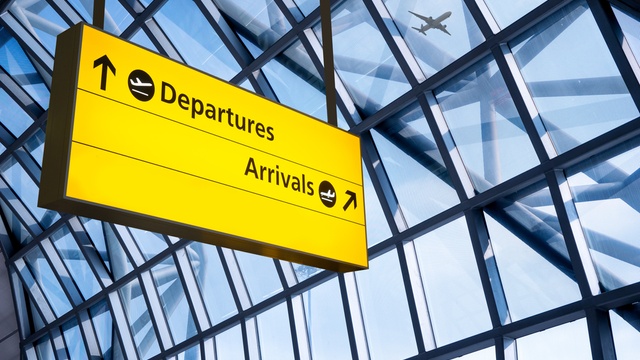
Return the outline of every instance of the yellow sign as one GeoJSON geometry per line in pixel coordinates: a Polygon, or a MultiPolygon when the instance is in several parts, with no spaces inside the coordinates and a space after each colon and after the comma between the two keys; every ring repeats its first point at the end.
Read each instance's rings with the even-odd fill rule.
{"type": "Polygon", "coordinates": [[[358,137],[203,73],[84,24],[78,24],[58,37],[39,201],[40,206],[237,249],[337,271],[351,271],[368,267],[360,147],[358,137]]]}

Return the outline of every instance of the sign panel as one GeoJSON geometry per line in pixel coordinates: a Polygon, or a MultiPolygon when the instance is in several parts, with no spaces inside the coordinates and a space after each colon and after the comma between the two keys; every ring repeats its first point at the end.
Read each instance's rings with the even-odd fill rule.
{"type": "Polygon", "coordinates": [[[367,255],[360,146],[358,137],[213,77],[110,35],[85,24],[78,24],[58,37],[39,200],[39,206],[187,238],[337,271],[351,271],[367,268],[367,255]]]}

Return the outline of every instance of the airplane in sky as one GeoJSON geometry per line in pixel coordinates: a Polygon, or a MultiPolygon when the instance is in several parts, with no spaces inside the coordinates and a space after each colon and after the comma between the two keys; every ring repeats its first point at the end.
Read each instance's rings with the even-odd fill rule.
{"type": "Polygon", "coordinates": [[[446,29],[446,25],[442,24],[444,20],[451,16],[451,11],[447,11],[435,19],[430,16],[425,16],[409,11],[412,14],[426,22],[419,27],[411,27],[426,36],[426,31],[430,29],[436,29],[440,30],[449,35],[451,35],[446,29]]]}

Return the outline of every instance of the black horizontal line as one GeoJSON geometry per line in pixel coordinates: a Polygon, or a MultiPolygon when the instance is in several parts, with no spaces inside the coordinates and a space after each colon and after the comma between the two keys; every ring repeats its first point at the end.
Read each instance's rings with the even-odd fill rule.
{"type": "Polygon", "coordinates": [[[74,140],[72,142],[79,144],[127,158],[145,163],[179,173],[190,176],[207,181],[252,194],[283,203],[317,213],[362,226],[365,225],[358,222],[343,218],[300,205],[269,196],[235,186],[201,176],[155,163],[113,151],[82,142],[74,140]]]}

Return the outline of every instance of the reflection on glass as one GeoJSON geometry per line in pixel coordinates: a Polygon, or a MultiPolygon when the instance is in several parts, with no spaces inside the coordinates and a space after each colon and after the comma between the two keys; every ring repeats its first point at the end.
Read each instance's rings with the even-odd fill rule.
{"type": "Polygon", "coordinates": [[[56,274],[51,267],[40,248],[36,247],[25,255],[24,259],[33,277],[38,283],[54,311],[58,317],[71,310],[71,305],[64,291],[62,286],[54,274],[56,274]]]}
{"type": "Polygon", "coordinates": [[[194,319],[187,300],[182,282],[181,281],[173,257],[169,256],[159,264],[153,267],[151,271],[156,288],[171,332],[175,343],[179,343],[195,335],[197,331],[195,325],[194,319]]]}
{"type": "Polygon", "coordinates": [[[638,303],[634,303],[609,311],[611,327],[615,346],[616,360],[635,360],[638,356],[638,344],[640,344],[640,331],[638,327],[640,323],[640,311],[638,303]]]}
{"type": "MultiPolygon", "coordinates": [[[[365,116],[372,114],[410,89],[408,82],[406,78],[363,3],[356,0],[348,0],[332,11],[332,24],[334,59],[335,69],[346,87],[354,102],[365,116]]],[[[321,39],[321,23],[313,27],[317,37],[321,39]]]]}
{"type": "Polygon", "coordinates": [[[215,342],[216,360],[231,360],[244,359],[244,353],[242,329],[240,324],[239,324],[215,336],[215,342]]]}
{"type": "Polygon", "coordinates": [[[319,7],[319,0],[293,0],[300,10],[305,16],[307,16],[314,10],[319,7]]]}
{"type": "Polygon", "coordinates": [[[111,270],[115,279],[118,280],[130,272],[133,268],[132,263],[128,256],[125,252],[112,227],[112,226],[106,223],[102,223],[102,228],[103,228],[106,240],[106,246],[111,266],[111,270]]]}
{"type": "Polygon", "coordinates": [[[226,80],[230,79],[239,72],[240,68],[228,49],[213,29],[195,3],[191,1],[169,0],[154,16],[174,45],[188,64],[205,72],[226,80]]]}
{"type": "Polygon", "coordinates": [[[407,358],[417,354],[417,349],[410,315],[399,262],[396,251],[390,251],[370,261],[370,268],[366,271],[356,273],[358,292],[360,299],[365,328],[371,359],[394,359],[407,358]]]}
{"type": "Polygon", "coordinates": [[[84,298],[88,299],[97,293],[101,288],[85,257],[82,253],[75,239],[66,226],[65,226],[53,234],[51,238],[55,247],[66,266],[74,281],[80,290],[84,298]]]}
{"type": "Polygon", "coordinates": [[[638,138],[618,146],[610,152],[592,158],[567,170],[567,176],[577,211],[601,285],[606,290],[610,290],[640,281],[640,259],[637,255],[640,251],[640,239],[637,235],[640,231],[640,184],[637,180],[640,169],[640,150],[638,138]]]}
{"type": "Polygon", "coordinates": [[[379,243],[388,238],[392,235],[381,205],[378,197],[372,183],[371,178],[364,164],[363,165],[363,179],[364,185],[365,207],[366,228],[367,238],[367,246],[371,247],[379,243]]]}
{"type": "Polygon", "coordinates": [[[466,223],[464,218],[460,218],[452,222],[426,234],[414,241],[420,270],[420,274],[425,291],[434,333],[437,345],[441,346],[479,333],[491,329],[491,323],[466,223]]]}
{"type": "Polygon", "coordinates": [[[232,295],[230,286],[221,263],[219,255],[215,246],[197,242],[193,242],[186,247],[186,251],[188,256],[212,324],[216,324],[234,315],[238,312],[232,295]]]}
{"type": "Polygon", "coordinates": [[[257,304],[282,290],[282,286],[275,267],[274,260],[270,258],[247,253],[239,251],[234,251],[246,285],[253,304],[257,304]]]}
{"type": "Polygon", "coordinates": [[[638,110],[634,104],[611,56],[590,10],[584,1],[577,1],[570,4],[552,15],[510,44],[516,60],[539,112],[541,118],[559,153],[564,152],[620,125],[638,116],[638,110]]]}
{"type": "Polygon", "coordinates": [[[24,146],[25,148],[37,163],[41,166],[42,162],[44,146],[44,141],[45,133],[40,129],[38,129],[35,134],[28,139],[24,146]]]}
{"type": "Polygon", "coordinates": [[[347,359],[351,357],[351,351],[344,316],[344,309],[339,284],[336,277],[302,294],[305,313],[306,323],[311,353],[313,359],[347,359]]]}
{"type": "Polygon", "coordinates": [[[484,1],[491,12],[493,17],[501,28],[505,28],[512,23],[532,10],[536,7],[544,2],[544,0],[484,0],[484,1]]]}
{"type": "Polygon", "coordinates": [[[51,343],[50,338],[48,334],[37,341],[35,345],[36,353],[39,359],[55,359],[55,357],[51,343]]]}
{"type": "Polygon", "coordinates": [[[138,354],[143,359],[148,359],[158,354],[160,350],[153,324],[144,298],[143,291],[137,278],[118,289],[118,293],[121,299],[130,330],[134,340],[138,354]]]}
{"type": "Polygon", "coordinates": [[[461,360],[495,360],[496,358],[496,351],[494,347],[492,346],[493,347],[485,348],[485,349],[474,352],[461,357],[456,358],[454,359],[461,360]]]}
{"type": "Polygon", "coordinates": [[[614,6],[612,6],[615,15],[623,31],[626,40],[633,52],[635,59],[631,60],[637,63],[640,56],[640,20],[636,14],[634,17],[634,14],[628,13],[614,6]]]}
{"type": "Polygon", "coordinates": [[[53,211],[44,209],[37,206],[38,187],[31,177],[26,172],[18,161],[11,157],[0,166],[1,175],[39,222],[45,228],[49,226],[59,218],[59,214],[53,211]]]}
{"type": "Polygon", "coordinates": [[[117,358],[114,354],[120,353],[118,345],[116,331],[113,325],[113,320],[109,309],[106,300],[103,300],[89,309],[92,323],[101,352],[102,357],[106,360],[109,360],[117,358]]]}
{"type": "Polygon", "coordinates": [[[539,163],[521,120],[495,61],[490,58],[486,58],[437,90],[436,95],[439,104],[459,152],[476,189],[481,192],[486,190],[525,171],[539,163]]]}
{"type": "Polygon", "coordinates": [[[258,315],[257,319],[258,335],[259,339],[261,360],[281,360],[294,359],[293,346],[291,334],[291,330],[286,301],[258,315]]]}
{"type": "Polygon", "coordinates": [[[98,253],[108,269],[110,270],[110,264],[108,251],[102,224],[100,221],[87,218],[79,217],[89,237],[98,253]]]}
{"type": "Polygon", "coordinates": [[[35,38],[40,41],[51,55],[55,53],[56,36],[69,27],[56,11],[50,6],[46,0],[35,0],[33,1],[16,1],[12,3],[16,6],[11,6],[10,10],[22,24],[25,28],[35,38]]]}
{"type": "Polygon", "coordinates": [[[277,97],[279,102],[319,119],[326,120],[326,101],[324,81],[317,71],[309,56],[301,42],[297,41],[286,50],[265,65],[262,70],[277,97]]]}
{"type": "Polygon", "coordinates": [[[10,210],[5,201],[0,198],[0,208],[5,219],[8,225],[10,231],[13,236],[20,244],[25,245],[33,239],[32,235],[25,228],[20,221],[18,216],[11,210],[10,210]]]}
{"type": "MultiPolygon", "coordinates": [[[[30,59],[23,50],[16,39],[11,35],[9,31],[0,26],[0,66],[34,99],[43,108],[48,108],[50,93],[48,87],[32,63],[30,59]]],[[[0,104],[7,104],[3,100],[0,104]]]]}
{"type": "Polygon", "coordinates": [[[27,115],[23,109],[7,94],[5,90],[0,88],[0,122],[17,138],[33,123],[33,119],[27,115]]]}
{"type": "Polygon", "coordinates": [[[156,46],[152,43],[150,39],[145,32],[141,29],[142,30],[138,30],[131,38],[130,41],[143,47],[155,52],[159,52],[156,46]]]}
{"type": "Polygon", "coordinates": [[[197,344],[178,354],[176,360],[197,360],[201,359],[200,352],[200,346],[201,345],[197,344]]]}
{"type": "Polygon", "coordinates": [[[562,359],[565,360],[579,360],[592,359],[586,319],[579,319],[579,320],[549,329],[523,337],[516,340],[517,358],[519,360],[562,359]]]}
{"type": "Polygon", "coordinates": [[[213,0],[214,4],[226,15],[239,25],[238,27],[243,35],[242,39],[248,47],[251,44],[262,51],[272,45],[288,31],[292,28],[276,3],[272,0],[213,0]]]}
{"type": "Polygon", "coordinates": [[[84,341],[82,341],[82,335],[76,319],[72,319],[66,323],[62,326],[62,330],[66,346],[66,349],[69,355],[70,359],[77,359],[79,360],[83,359],[87,359],[87,355],[86,350],[84,345],[84,341]]]}
{"type": "Polygon", "coordinates": [[[438,150],[421,108],[416,102],[392,118],[377,126],[371,133],[385,169],[388,175],[408,225],[412,226],[458,203],[459,199],[455,191],[441,155],[438,150]]]}
{"type": "Polygon", "coordinates": [[[481,43],[484,39],[476,23],[463,0],[432,0],[428,2],[393,0],[386,0],[384,2],[392,17],[395,25],[411,50],[425,74],[431,76],[481,43]],[[428,26],[427,22],[418,15],[437,20],[443,18],[439,22],[449,34],[436,28],[424,29],[424,34],[419,30],[428,26]]]}
{"type": "MultiPolygon", "coordinates": [[[[105,7],[104,30],[116,35],[120,35],[127,26],[131,23],[133,19],[120,3],[118,0],[106,0],[105,7]]],[[[93,22],[93,2],[84,0],[69,0],[69,2],[88,24],[93,22]]]]}
{"type": "MultiPolygon", "coordinates": [[[[155,256],[168,247],[165,237],[161,234],[145,230],[134,228],[128,228],[139,247],[144,257],[148,260],[155,256]]],[[[121,230],[126,231],[124,228],[120,228],[121,230]]]]}
{"type": "Polygon", "coordinates": [[[489,206],[485,209],[485,219],[512,322],[581,299],[573,270],[549,191],[545,183],[540,183],[489,206]]]}

